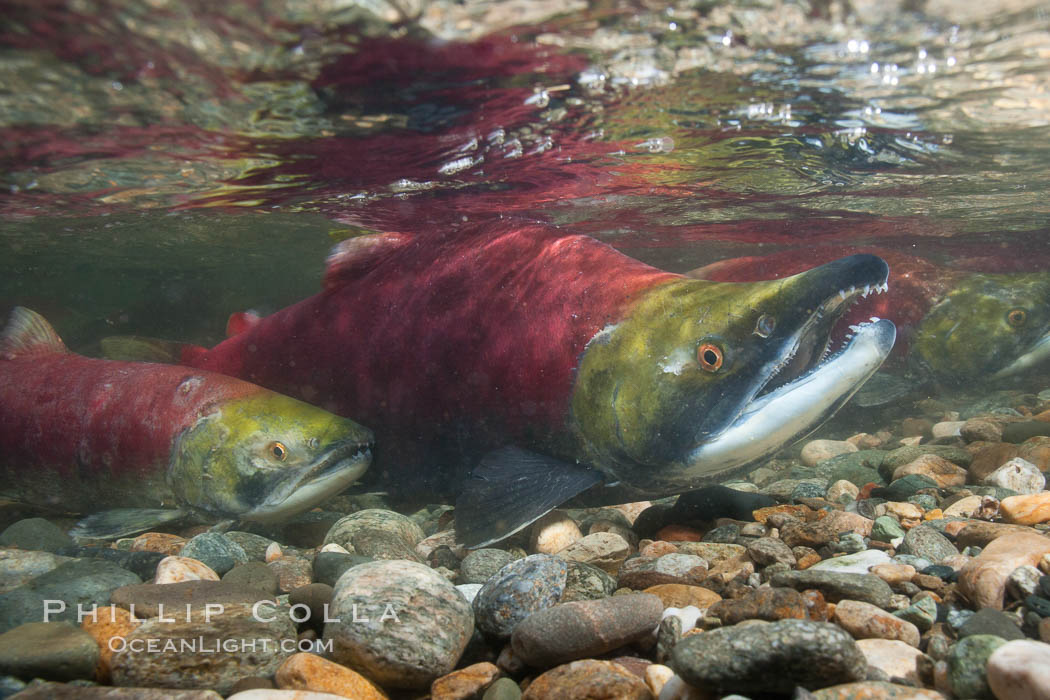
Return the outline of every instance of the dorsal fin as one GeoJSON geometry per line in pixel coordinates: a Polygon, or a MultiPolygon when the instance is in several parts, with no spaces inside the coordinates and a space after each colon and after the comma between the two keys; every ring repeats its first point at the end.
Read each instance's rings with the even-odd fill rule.
{"type": "Polygon", "coordinates": [[[330,289],[345,281],[355,278],[370,267],[381,256],[406,244],[411,240],[411,235],[396,233],[378,233],[351,238],[341,242],[334,247],[327,259],[323,285],[325,289],[330,289]]]}
{"type": "Polygon", "coordinates": [[[229,338],[247,331],[256,326],[263,317],[257,312],[253,310],[231,313],[226,326],[226,336],[229,338]]]}
{"type": "Polygon", "coordinates": [[[0,335],[0,358],[11,360],[21,357],[46,355],[60,353],[70,353],[51,325],[41,315],[24,307],[18,306],[13,309],[9,322],[0,335]]]}

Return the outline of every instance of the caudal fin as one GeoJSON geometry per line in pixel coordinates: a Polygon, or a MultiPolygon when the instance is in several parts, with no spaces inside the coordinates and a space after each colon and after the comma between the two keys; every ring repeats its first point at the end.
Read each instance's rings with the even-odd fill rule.
{"type": "Polygon", "coordinates": [[[0,358],[10,360],[23,357],[44,355],[69,352],[55,330],[40,314],[20,306],[13,309],[8,324],[0,334],[0,358]]]}

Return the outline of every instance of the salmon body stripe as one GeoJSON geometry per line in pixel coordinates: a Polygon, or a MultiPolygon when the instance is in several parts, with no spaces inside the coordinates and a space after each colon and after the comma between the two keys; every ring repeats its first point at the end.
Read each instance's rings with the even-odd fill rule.
{"type": "Polygon", "coordinates": [[[382,427],[397,424],[399,438],[409,435],[426,440],[461,423],[471,425],[470,441],[494,446],[520,440],[545,442],[565,427],[576,365],[587,344],[604,328],[621,321],[647,290],[681,278],[625,256],[599,241],[583,236],[567,236],[543,227],[520,227],[492,235],[459,234],[440,242],[404,243],[386,255],[378,253],[360,273],[338,280],[339,269],[330,269],[326,291],[260,320],[250,329],[189,360],[195,366],[230,374],[303,399],[341,415],[353,415],[378,431],[380,450],[387,449],[382,427]]]}

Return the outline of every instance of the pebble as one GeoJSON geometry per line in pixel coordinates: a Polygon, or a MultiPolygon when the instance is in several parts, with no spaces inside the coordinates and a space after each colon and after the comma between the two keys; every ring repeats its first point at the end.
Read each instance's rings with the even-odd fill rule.
{"type": "Polygon", "coordinates": [[[981,496],[974,495],[959,499],[943,510],[944,517],[955,517],[970,518],[981,508],[983,500],[981,496]]]}
{"type": "Polygon", "coordinates": [[[857,640],[857,645],[864,656],[869,667],[873,667],[885,673],[888,678],[902,678],[917,685],[921,685],[917,667],[918,660],[924,655],[916,646],[897,640],[878,638],[866,638],[857,640]]]}
{"type": "Polygon", "coordinates": [[[297,588],[291,591],[288,596],[288,603],[292,608],[295,621],[321,631],[323,627],[325,619],[330,616],[325,613],[330,609],[334,591],[333,587],[322,583],[311,583],[297,588]]]}
{"type": "Polygon", "coordinates": [[[250,689],[227,696],[227,700],[339,700],[342,696],[330,693],[299,690],[250,689]]]}
{"type": "Polygon", "coordinates": [[[187,541],[180,551],[179,556],[192,558],[206,565],[220,576],[231,570],[234,566],[248,562],[249,558],[246,552],[237,544],[218,533],[207,532],[196,536],[187,541]]]}
{"type": "Polygon", "coordinates": [[[721,596],[707,588],[699,586],[680,584],[659,584],[644,589],[644,593],[655,595],[661,599],[665,608],[681,608],[692,606],[704,610],[721,600],[721,596]]]}
{"type": "Polygon", "coordinates": [[[102,606],[109,604],[111,592],[122,586],[141,582],[135,574],[107,561],[90,559],[75,559],[63,563],[57,567],[0,596],[0,632],[5,632],[23,623],[41,621],[46,601],[61,601],[51,604],[50,610],[54,611],[64,605],[62,611],[48,616],[50,621],[76,622],[77,604],[89,608],[93,605],[102,606]]]}
{"type": "Polygon", "coordinates": [[[374,561],[370,558],[358,555],[330,552],[320,552],[314,557],[312,568],[315,581],[334,586],[339,577],[349,569],[355,566],[374,561]]]}
{"type": "Polygon", "coordinates": [[[499,678],[483,693],[482,700],[517,700],[522,697],[522,692],[517,683],[509,678],[499,678]]]}
{"type": "Polygon", "coordinates": [[[659,623],[664,607],[662,600],[653,594],[638,593],[595,600],[564,603],[533,613],[515,627],[511,641],[515,655],[530,665],[543,668],[582,658],[599,655],[651,634],[659,623]]]}
{"type": "Polygon", "coordinates": [[[630,552],[630,545],[626,540],[618,535],[607,532],[598,532],[584,537],[558,552],[557,556],[569,560],[590,564],[599,568],[611,574],[615,575],[630,552]]]}
{"type": "Polygon", "coordinates": [[[28,686],[18,694],[18,700],[53,700],[57,699],[82,700],[222,700],[222,696],[212,690],[178,690],[155,688],[127,688],[93,687],[76,684],[66,684],[38,681],[28,686]]]}
{"type": "Polygon", "coordinates": [[[894,595],[888,584],[872,574],[842,573],[831,571],[814,570],[811,568],[804,571],[792,571],[779,573],[772,577],[770,583],[773,587],[784,586],[798,590],[811,589],[819,590],[829,602],[836,603],[843,599],[857,600],[870,603],[884,609],[888,608],[894,595]]]}
{"type": "Polygon", "coordinates": [[[401,536],[396,533],[374,528],[361,528],[354,532],[351,539],[353,550],[357,554],[370,557],[376,560],[404,560],[424,563],[423,559],[416,553],[415,546],[408,545],[401,536]]]}
{"type": "Polygon", "coordinates": [[[208,603],[226,606],[250,605],[265,597],[258,590],[224,582],[208,581],[188,581],[166,585],[144,584],[129,585],[115,589],[110,596],[113,605],[129,610],[137,617],[149,618],[163,616],[169,617],[174,613],[184,616],[188,605],[192,610],[203,610],[208,603]]]}
{"type": "Polygon", "coordinates": [[[480,662],[452,672],[435,680],[431,685],[430,692],[430,700],[466,700],[479,697],[503,673],[496,665],[489,662],[480,662]]]}
{"type": "Polygon", "coordinates": [[[312,582],[313,578],[312,562],[299,556],[285,555],[265,564],[277,577],[278,589],[283,592],[289,592],[312,582]]]}
{"type": "Polygon", "coordinates": [[[0,635],[0,675],[10,675],[29,680],[36,678],[58,681],[94,678],[99,658],[99,648],[94,638],[83,630],[67,622],[32,622],[22,625],[0,635]]]}
{"type": "Polygon", "coordinates": [[[1007,594],[1015,600],[1022,600],[1028,596],[1038,594],[1040,587],[1040,580],[1044,575],[1035,566],[1025,565],[1016,568],[1009,576],[1007,580],[1007,594]]]}
{"type": "Polygon", "coordinates": [[[470,605],[448,580],[425,565],[414,562],[390,560],[363,564],[348,571],[336,582],[330,615],[339,620],[325,624],[324,639],[332,643],[331,659],[359,670],[384,687],[418,689],[428,687],[435,679],[452,671],[471,637],[474,626],[474,616],[470,605]]]}
{"type": "Polygon", "coordinates": [[[712,605],[707,611],[707,615],[717,617],[724,626],[733,625],[746,620],[757,619],[771,621],[786,619],[804,619],[808,617],[806,601],[800,593],[792,588],[772,587],[762,587],[740,598],[723,600],[712,605]]]}
{"type": "Polygon", "coordinates": [[[855,444],[845,441],[818,439],[806,443],[801,450],[800,459],[807,466],[812,467],[823,461],[837,456],[841,454],[858,452],[858,448],[855,444]]]}
{"type": "Polygon", "coordinates": [[[760,537],[747,545],[747,550],[753,561],[760,566],[766,566],[773,563],[780,562],[792,567],[797,563],[790,547],[778,538],[768,537],[760,537]]]}
{"type": "Polygon", "coordinates": [[[174,534],[150,532],[135,537],[130,544],[130,551],[145,551],[161,553],[170,556],[177,555],[186,542],[186,538],[174,534]]]}
{"type": "Polygon", "coordinates": [[[569,602],[577,600],[587,600],[603,598],[612,595],[617,587],[617,581],[608,573],[594,566],[569,560],[565,588],[559,602],[569,602]]]}
{"type": "Polygon", "coordinates": [[[945,696],[938,691],[891,683],[884,681],[863,681],[853,683],[843,684],[820,689],[812,693],[808,700],[945,700],[945,696]]]}
{"type": "Polygon", "coordinates": [[[964,422],[960,429],[960,436],[967,442],[975,442],[979,441],[992,442],[998,442],[1002,440],[1003,432],[1003,428],[998,422],[981,418],[972,418],[964,422]]]}
{"type": "Polygon", "coordinates": [[[6,528],[0,535],[0,547],[16,547],[23,550],[49,552],[53,553],[65,547],[72,546],[76,543],[67,533],[57,526],[44,518],[30,518],[17,521],[6,528]]]}
{"type": "Polygon", "coordinates": [[[931,434],[934,439],[941,438],[953,437],[961,435],[960,429],[965,423],[965,421],[941,421],[933,425],[931,429],[931,434]]]}
{"type": "Polygon", "coordinates": [[[888,583],[892,587],[906,582],[910,582],[917,572],[913,566],[905,564],[890,563],[886,564],[879,564],[871,567],[869,573],[877,576],[888,583]]]}
{"type": "Polygon", "coordinates": [[[1000,514],[1007,523],[1023,525],[1032,525],[1050,521],[1050,492],[1045,491],[1034,494],[1012,496],[1002,499],[1000,505],[1000,514]]]}
{"type": "Polygon", "coordinates": [[[275,680],[279,689],[304,690],[329,693],[358,700],[387,700],[387,695],[368,679],[351,669],[310,653],[295,653],[288,657],[275,671],[275,680]]]}
{"type": "Polygon", "coordinates": [[[156,618],[145,621],[126,637],[126,645],[116,648],[111,660],[112,678],[115,685],[180,688],[210,688],[226,695],[240,678],[254,675],[269,676],[294,649],[295,627],[287,613],[272,605],[248,606],[227,606],[218,614],[196,612],[188,617],[156,618]],[[251,644],[244,644],[239,640],[251,640],[251,644]]]}
{"type": "Polygon", "coordinates": [[[472,551],[465,556],[461,563],[459,581],[463,583],[483,583],[505,566],[514,560],[514,556],[508,552],[499,549],[483,548],[472,551]]]}
{"type": "Polygon", "coordinates": [[[886,454],[880,466],[880,470],[888,470],[888,476],[899,466],[912,462],[924,455],[929,454],[935,455],[965,468],[969,466],[973,457],[965,448],[948,445],[936,445],[928,444],[916,446],[907,446],[895,449],[886,454]]]}
{"type": "Polygon", "coordinates": [[[219,581],[219,575],[205,564],[195,559],[178,556],[167,556],[158,563],[154,580],[155,584],[167,584],[198,580],[204,580],[219,581]]]}
{"type": "Polygon", "coordinates": [[[279,587],[279,582],[276,573],[261,561],[250,561],[244,564],[235,567],[221,577],[221,581],[228,584],[258,591],[262,597],[271,598],[277,594],[279,587]]]}
{"type": "Polygon", "coordinates": [[[1007,643],[1002,638],[990,635],[974,635],[960,640],[951,647],[947,660],[948,683],[955,696],[959,698],[992,698],[987,682],[986,669],[989,658],[994,651],[1007,643]]]}
{"type": "Polygon", "coordinates": [[[278,542],[270,542],[267,546],[263,554],[263,561],[266,563],[270,563],[284,556],[283,550],[278,542]]]}
{"type": "Polygon", "coordinates": [[[981,482],[985,485],[1006,488],[1021,494],[1029,495],[1041,492],[1046,484],[1046,479],[1040,470],[1033,464],[1019,457],[1010,460],[985,477],[981,482]]]}
{"type": "Polygon", "coordinates": [[[920,640],[920,632],[914,624],[884,611],[880,608],[865,602],[848,600],[840,600],[835,608],[833,621],[848,632],[856,639],[884,639],[900,641],[917,648],[920,640]]]}
{"type": "Polygon", "coordinates": [[[901,553],[910,554],[924,558],[936,564],[949,557],[960,554],[954,544],[938,531],[927,525],[919,525],[908,530],[898,550],[901,553]]]}
{"type": "Polygon", "coordinates": [[[352,541],[355,534],[363,530],[374,529],[397,535],[407,547],[413,549],[425,536],[421,528],[411,519],[393,511],[372,508],[363,510],[347,515],[333,524],[326,535],[323,544],[335,543],[354,553],[352,541]]]}
{"type": "Polygon", "coordinates": [[[931,454],[925,454],[906,464],[902,465],[893,470],[891,481],[900,479],[906,476],[916,474],[928,477],[940,487],[945,488],[953,486],[961,486],[967,482],[967,470],[941,457],[931,454]]]}
{"type": "Polygon", "coordinates": [[[777,622],[740,625],[717,629],[684,638],[673,650],[670,667],[688,683],[701,689],[721,693],[792,693],[795,687],[818,688],[826,685],[864,679],[866,672],[866,660],[853,639],[842,629],[829,623],[800,620],[785,620],[777,622]]]}
{"type": "Polygon", "coordinates": [[[958,591],[978,608],[989,607],[1001,610],[1003,606],[1007,578],[1017,567],[1027,565],[1037,565],[1045,554],[1050,553],[1050,539],[1030,531],[1003,535],[989,543],[977,557],[965,565],[959,573],[958,582],[958,591]]]}
{"type": "Polygon", "coordinates": [[[982,608],[969,617],[958,629],[958,637],[962,638],[977,635],[993,635],[1006,640],[1023,639],[1025,635],[1010,614],[991,608],[982,608]]]}
{"type": "Polygon", "coordinates": [[[931,597],[924,597],[916,600],[906,607],[900,610],[895,611],[893,614],[913,624],[918,629],[920,633],[924,633],[932,628],[937,619],[938,614],[936,601],[931,597]]]}
{"type": "Polygon", "coordinates": [[[114,652],[110,642],[116,638],[125,638],[142,622],[135,618],[125,609],[114,606],[106,606],[92,610],[94,615],[86,615],[81,623],[81,628],[94,639],[99,649],[99,656],[95,671],[94,678],[101,683],[109,683],[111,679],[111,660],[114,652]]]}
{"type": "Polygon", "coordinates": [[[536,554],[511,562],[486,582],[473,601],[473,608],[479,631],[497,639],[507,639],[517,624],[534,612],[551,607],[559,601],[566,586],[568,564],[561,558],[544,554],[536,554]]]}
{"type": "Polygon", "coordinates": [[[546,700],[550,698],[561,698],[565,700],[584,700],[590,698],[615,698],[619,700],[652,700],[653,696],[643,680],[616,662],[587,659],[558,666],[535,678],[522,695],[522,700],[546,700]]]}
{"type": "Polygon", "coordinates": [[[1009,641],[994,651],[988,659],[986,670],[988,686],[999,700],[1044,700],[1050,697],[1050,644],[1031,640],[1009,641]]]}
{"type": "Polygon", "coordinates": [[[855,484],[845,479],[838,479],[829,486],[825,496],[830,501],[834,503],[847,504],[857,499],[859,495],[859,487],[855,484]]]}
{"type": "Polygon", "coordinates": [[[841,573],[867,574],[873,566],[888,564],[892,561],[887,553],[881,550],[872,549],[827,559],[809,567],[809,571],[825,571],[841,573]]]}
{"type": "Polygon", "coordinates": [[[1018,456],[1019,452],[1019,446],[1007,443],[995,443],[984,446],[974,454],[972,462],[968,468],[967,482],[973,484],[982,483],[983,479],[1008,461],[1018,456]]]}
{"type": "Polygon", "coordinates": [[[529,551],[536,553],[554,554],[583,538],[583,534],[575,521],[562,511],[556,510],[547,514],[534,523],[531,529],[529,551]]]}
{"type": "Polygon", "coordinates": [[[674,676],[674,672],[670,667],[660,664],[651,664],[645,669],[644,679],[647,685],[654,696],[659,697],[663,688],[674,676]]]}
{"type": "Polygon", "coordinates": [[[707,561],[696,555],[680,553],[671,553],[656,558],[636,557],[625,562],[619,570],[617,581],[620,588],[643,589],[663,583],[677,583],[692,585],[702,583],[709,573],[707,561]]]}
{"type": "Polygon", "coordinates": [[[28,582],[34,578],[50,571],[71,560],[69,557],[56,555],[49,552],[39,551],[24,551],[16,549],[0,550],[0,594],[10,591],[28,582]]]}
{"type": "Polygon", "coordinates": [[[255,561],[264,562],[267,549],[274,542],[266,537],[253,533],[242,531],[231,530],[224,533],[225,538],[241,547],[251,561],[255,561]]]}

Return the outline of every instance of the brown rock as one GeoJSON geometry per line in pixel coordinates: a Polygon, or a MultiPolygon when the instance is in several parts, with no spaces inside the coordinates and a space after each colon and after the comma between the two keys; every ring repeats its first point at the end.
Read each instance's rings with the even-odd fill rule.
{"type": "Polygon", "coordinates": [[[974,484],[982,483],[983,479],[1011,459],[1019,455],[1019,446],[1008,443],[993,443],[985,446],[975,453],[973,460],[968,468],[967,482],[974,484]]]}
{"type": "Polygon", "coordinates": [[[286,593],[312,583],[312,566],[311,562],[301,557],[284,555],[266,564],[276,574],[278,579],[279,590],[286,593]]]}
{"type": "Polygon", "coordinates": [[[933,422],[924,418],[909,417],[902,420],[900,430],[901,435],[906,437],[919,436],[927,436],[932,432],[933,422]]]}
{"type": "Polygon", "coordinates": [[[1009,524],[1032,525],[1050,521],[1050,492],[1043,491],[1038,493],[1012,496],[1003,499],[1000,504],[1000,514],[1009,524]]]}
{"type": "Polygon", "coordinates": [[[835,510],[827,513],[826,517],[822,521],[826,526],[835,530],[840,533],[850,531],[865,537],[870,536],[874,521],[858,514],[839,510],[835,510]]]}
{"type": "Polygon", "coordinates": [[[895,480],[911,474],[917,474],[929,477],[941,487],[957,486],[965,484],[967,479],[967,471],[961,467],[941,457],[931,454],[925,454],[910,462],[895,468],[891,478],[895,480]]]}
{"type": "Polygon", "coordinates": [[[661,584],[648,587],[642,592],[655,595],[661,599],[665,608],[670,607],[681,608],[691,606],[704,610],[721,600],[721,596],[714,592],[701,586],[697,586],[671,583],[673,584],[661,584]]]}
{"type": "Polygon", "coordinates": [[[673,544],[669,542],[660,540],[644,545],[640,544],[640,554],[644,557],[657,558],[666,554],[678,553],[679,549],[673,544]]]}
{"type": "Polygon", "coordinates": [[[785,619],[807,619],[807,606],[802,594],[793,589],[768,587],[758,589],[741,598],[733,600],[723,600],[711,606],[708,611],[708,615],[718,617],[726,627],[745,620],[758,619],[770,621],[785,619]]]}
{"type": "Polygon", "coordinates": [[[1009,576],[1017,567],[1027,565],[1036,566],[1045,554],[1050,552],[1050,539],[1028,532],[1000,536],[987,545],[980,555],[964,566],[958,577],[958,591],[978,608],[989,607],[1002,610],[1006,582],[1009,576]]]}
{"type": "Polygon", "coordinates": [[[745,547],[741,545],[703,542],[696,543],[684,542],[677,545],[677,552],[698,556],[708,562],[711,569],[725,565],[734,566],[750,561],[745,547]]]}
{"type": "Polygon", "coordinates": [[[808,523],[788,523],[783,526],[780,533],[780,538],[790,547],[803,546],[818,549],[832,542],[838,542],[839,531],[826,519],[808,523]]]}
{"type": "Polygon", "coordinates": [[[131,551],[146,551],[162,553],[171,556],[177,555],[187,541],[186,538],[171,534],[150,532],[137,536],[132,542],[131,547],[131,551]]]}
{"type": "Polygon", "coordinates": [[[120,587],[112,592],[110,599],[114,605],[130,610],[136,617],[147,618],[162,616],[185,618],[187,605],[194,611],[202,610],[209,603],[226,606],[241,605],[251,605],[261,599],[270,599],[256,590],[222,582],[210,581],[190,581],[165,585],[147,584],[136,584],[120,587]]]}
{"type": "Polygon", "coordinates": [[[989,442],[1000,442],[1002,439],[1002,427],[998,422],[985,418],[971,418],[964,423],[960,430],[960,434],[966,442],[984,441],[989,442]]]}
{"type": "Polygon", "coordinates": [[[911,681],[917,685],[921,685],[917,667],[918,661],[923,655],[919,649],[902,641],[876,638],[869,638],[857,640],[857,646],[864,655],[869,667],[874,667],[882,671],[890,678],[901,678],[911,681]]]}
{"type": "Polygon", "coordinates": [[[806,609],[806,614],[808,619],[816,621],[828,621],[833,613],[833,605],[828,604],[820,591],[813,589],[808,589],[801,592],[806,609]]]}
{"type": "Polygon", "coordinates": [[[547,514],[534,523],[531,528],[529,551],[535,553],[555,554],[582,538],[583,534],[575,521],[562,511],[556,510],[547,514]]]}
{"type": "Polygon", "coordinates": [[[797,563],[796,568],[799,570],[804,570],[823,560],[817,551],[809,547],[801,546],[792,547],[792,552],[794,555],[797,563]]]}
{"type": "Polygon", "coordinates": [[[275,679],[278,688],[283,689],[325,692],[361,700],[387,700],[386,694],[369,680],[351,669],[311,653],[296,653],[286,659],[277,669],[275,679]]]}
{"type": "Polygon", "coordinates": [[[559,666],[535,678],[522,695],[522,700],[546,700],[553,697],[562,700],[592,700],[602,698],[622,700],[653,700],[653,696],[645,682],[620,665],[612,662],[587,659],[559,666]]]}
{"type": "Polygon", "coordinates": [[[656,539],[668,542],[697,542],[701,541],[703,537],[703,533],[693,528],[682,525],[674,524],[670,524],[660,529],[656,535],[656,539]]]}
{"type": "Polygon", "coordinates": [[[1044,436],[1035,436],[1027,440],[1019,446],[1018,452],[1017,456],[1034,464],[1043,472],[1050,471],[1050,437],[1044,436]]]}
{"type": "Polygon", "coordinates": [[[618,535],[605,532],[598,532],[581,538],[557,554],[561,558],[576,561],[593,565],[613,575],[617,574],[619,568],[630,552],[630,546],[628,542],[618,535]]]}
{"type": "Polygon", "coordinates": [[[99,646],[100,654],[95,677],[98,682],[108,684],[111,677],[110,663],[114,652],[110,645],[110,639],[127,637],[142,621],[135,618],[125,609],[114,606],[107,606],[95,609],[93,614],[86,615],[81,624],[81,628],[91,636],[99,646]]]}
{"type": "Polygon", "coordinates": [[[812,513],[810,509],[804,506],[798,505],[778,505],[758,509],[753,512],[753,516],[757,522],[765,524],[770,515],[779,514],[789,515],[804,521],[808,519],[807,514],[812,513]]]}
{"type": "Polygon", "coordinates": [[[936,690],[927,689],[881,681],[861,681],[852,683],[833,686],[818,690],[813,693],[814,700],[945,700],[947,696],[936,690]]]}
{"type": "Polygon", "coordinates": [[[856,639],[880,639],[897,640],[917,648],[920,640],[920,633],[914,624],[886,612],[875,605],[855,600],[841,600],[836,604],[833,621],[848,632],[856,639]]]}
{"type": "Polygon", "coordinates": [[[970,546],[974,546],[983,548],[996,539],[1006,535],[1032,533],[1031,529],[1023,526],[977,521],[971,521],[957,533],[955,543],[960,550],[970,546]]]}
{"type": "Polygon", "coordinates": [[[917,572],[913,566],[904,564],[879,564],[869,568],[869,573],[874,574],[888,583],[891,587],[896,586],[902,583],[911,581],[917,572]]]}
{"type": "Polygon", "coordinates": [[[199,580],[219,581],[219,576],[209,567],[201,562],[191,558],[178,556],[168,556],[160,561],[157,566],[154,582],[158,584],[168,584],[199,580]]]}
{"type": "Polygon", "coordinates": [[[473,698],[480,697],[484,690],[503,674],[495,664],[487,662],[481,662],[452,672],[435,680],[431,686],[431,700],[469,700],[473,698]]]}

